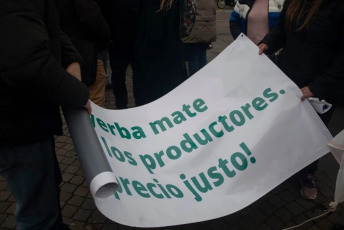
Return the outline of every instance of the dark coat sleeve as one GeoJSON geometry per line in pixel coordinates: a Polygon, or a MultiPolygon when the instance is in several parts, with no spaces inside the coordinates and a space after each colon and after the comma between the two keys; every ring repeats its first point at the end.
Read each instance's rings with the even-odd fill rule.
{"type": "Polygon", "coordinates": [[[69,38],[64,32],[60,31],[61,50],[61,54],[62,62],[64,68],[67,68],[70,63],[75,62],[81,63],[82,59],[82,58],[77,50],[69,38]]]}
{"type": "Polygon", "coordinates": [[[101,11],[97,3],[93,0],[74,0],[75,3],[76,13],[79,20],[79,24],[89,35],[93,40],[101,43],[105,46],[110,40],[110,31],[107,23],[103,16],[101,11]]]}
{"type": "Polygon", "coordinates": [[[159,6],[160,6],[158,2],[153,0],[154,1],[148,1],[146,14],[147,21],[146,26],[147,24],[146,31],[149,41],[159,42],[161,43],[163,38],[164,30],[164,13],[161,11],[159,11],[159,6]]]}
{"type": "Polygon", "coordinates": [[[1,79],[3,83],[10,86],[29,87],[33,90],[38,90],[45,100],[61,105],[73,107],[80,107],[86,104],[88,99],[88,91],[87,87],[75,78],[67,73],[56,58],[51,51],[51,41],[44,23],[40,15],[34,12],[27,11],[20,14],[13,14],[3,15],[1,19],[0,28],[2,28],[7,32],[0,36],[0,44],[7,44],[2,51],[0,55],[1,65],[1,79]]]}
{"type": "Polygon", "coordinates": [[[331,66],[322,72],[317,76],[314,79],[309,85],[311,92],[318,97],[323,98],[330,96],[335,98],[343,103],[344,101],[344,9],[342,18],[338,21],[339,23],[340,36],[339,41],[339,48],[338,46],[339,53],[334,59],[331,66]]]}
{"type": "Polygon", "coordinates": [[[264,38],[259,44],[264,43],[268,45],[268,49],[266,53],[268,54],[272,54],[279,50],[281,47],[282,49],[285,42],[286,37],[285,22],[286,12],[288,7],[290,3],[290,0],[286,0],[284,3],[282,12],[281,12],[279,21],[276,25],[264,38]]]}
{"type": "Polygon", "coordinates": [[[135,48],[136,56],[156,56],[161,53],[161,45],[164,41],[164,29],[172,29],[164,27],[165,20],[164,19],[164,11],[159,11],[159,2],[156,0],[146,0],[142,2],[140,10],[140,16],[137,29],[137,38],[135,48]]]}

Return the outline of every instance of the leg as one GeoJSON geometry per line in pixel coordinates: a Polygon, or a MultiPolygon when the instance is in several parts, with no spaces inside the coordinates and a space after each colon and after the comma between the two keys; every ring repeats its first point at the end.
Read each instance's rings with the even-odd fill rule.
{"type": "MultiPolygon", "coordinates": [[[[315,172],[316,172],[318,168],[319,160],[317,160],[312,163],[300,171],[301,191],[301,195],[306,199],[315,199],[317,195],[317,190],[315,182],[315,172]]],[[[324,114],[319,114],[320,117],[323,122],[326,126],[328,125],[330,121],[334,111],[334,109],[331,109],[331,110],[324,114]]]]}
{"type": "Polygon", "coordinates": [[[0,172],[7,182],[13,195],[17,199],[17,204],[15,212],[15,216],[18,230],[52,230],[65,229],[62,221],[62,217],[59,202],[59,185],[61,181],[61,175],[58,166],[55,153],[54,141],[53,136],[43,141],[32,144],[20,146],[0,146],[0,172]]]}
{"type": "Polygon", "coordinates": [[[103,107],[105,102],[105,93],[106,81],[106,77],[103,62],[102,60],[98,59],[97,62],[97,70],[96,79],[94,83],[89,87],[90,100],[94,102],[96,104],[101,107],[103,107]]]}
{"type": "MultiPolygon", "coordinates": [[[[310,174],[314,175],[318,167],[319,160],[317,160],[315,161],[300,171],[301,175],[302,176],[306,176],[304,175],[310,174]]],[[[326,113],[322,114],[319,114],[319,116],[325,125],[328,126],[329,123],[333,114],[334,110],[335,109],[332,109],[326,113]]]]}
{"type": "Polygon", "coordinates": [[[139,60],[135,60],[132,62],[133,76],[133,92],[135,100],[135,105],[137,106],[141,106],[150,102],[149,96],[146,92],[151,90],[151,84],[147,84],[148,80],[146,78],[147,73],[149,70],[145,69],[150,66],[147,66],[145,61],[139,60]]]}
{"type": "Polygon", "coordinates": [[[206,54],[208,45],[207,43],[200,43],[199,46],[199,69],[203,68],[207,63],[207,58],[206,54]]]}
{"type": "Polygon", "coordinates": [[[305,175],[310,174],[314,175],[318,168],[319,160],[317,160],[315,161],[309,165],[304,168],[300,171],[302,177],[303,176],[307,176],[305,175]]]}
{"type": "Polygon", "coordinates": [[[109,50],[109,56],[110,64],[112,71],[112,75],[111,79],[112,83],[112,87],[116,102],[116,107],[119,109],[127,108],[128,99],[126,83],[126,74],[127,68],[131,60],[131,57],[132,53],[130,48],[126,49],[118,47],[111,47],[109,50]]]}
{"type": "Polygon", "coordinates": [[[108,52],[107,50],[105,51],[101,51],[98,55],[98,59],[100,59],[103,63],[103,67],[106,75],[107,71],[107,66],[108,56],[108,52]]]}
{"type": "Polygon", "coordinates": [[[184,49],[185,59],[187,63],[188,71],[188,76],[192,76],[194,74],[200,69],[199,62],[199,50],[197,46],[199,44],[184,44],[184,49]]]}

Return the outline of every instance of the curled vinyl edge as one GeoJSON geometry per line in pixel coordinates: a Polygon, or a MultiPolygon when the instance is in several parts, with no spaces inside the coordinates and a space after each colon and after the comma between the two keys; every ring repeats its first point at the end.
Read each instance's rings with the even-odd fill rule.
{"type": "Polygon", "coordinates": [[[118,184],[116,183],[116,179],[113,173],[114,172],[102,172],[93,178],[90,184],[90,187],[91,193],[93,197],[102,198],[106,198],[112,195],[116,192],[118,188],[118,184]]]}

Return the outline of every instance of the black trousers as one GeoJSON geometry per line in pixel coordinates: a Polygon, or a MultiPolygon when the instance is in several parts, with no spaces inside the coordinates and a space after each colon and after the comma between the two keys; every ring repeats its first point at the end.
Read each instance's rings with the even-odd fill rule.
{"type": "Polygon", "coordinates": [[[36,229],[43,230],[61,230],[66,229],[62,221],[62,217],[59,199],[60,191],[59,185],[62,179],[58,163],[56,158],[54,138],[50,137],[42,141],[26,145],[0,146],[0,173],[6,180],[11,190],[12,194],[16,199],[17,203],[15,214],[18,230],[36,229]]]}
{"type": "MultiPolygon", "coordinates": [[[[300,171],[300,176],[303,177],[307,175],[308,174],[312,174],[314,175],[318,168],[319,160],[317,160],[315,161],[300,171]]],[[[333,114],[334,110],[333,108],[327,112],[323,114],[319,114],[319,116],[325,125],[328,126],[329,123],[333,114]]]]}
{"type": "Polygon", "coordinates": [[[114,45],[109,48],[109,59],[112,72],[111,80],[112,82],[112,88],[115,98],[115,104],[118,109],[122,109],[127,108],[128,100],[128,96],[126,82],[126,75],[127,69],[129,65],[132,61],[133,55],[133,49],[134,45],[114,45]]]}

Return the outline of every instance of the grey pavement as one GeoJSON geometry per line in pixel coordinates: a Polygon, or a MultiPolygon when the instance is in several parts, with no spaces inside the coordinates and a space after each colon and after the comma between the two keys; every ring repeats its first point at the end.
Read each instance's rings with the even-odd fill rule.
{"type": "MultiPolygon", "coordinates": [[[[330,153],[320,159],[319,169],[316,174],[318,187],[318,197],[313,201],[303,200],[299,193],[299,186],[297,176],[293,176],[252,204],[237,213],[212,220],[199,223],[161,228],[167,230],[173,229],[180,230],[280,230],[300,223],[322,213],[333,199],[336,177],[339,167],[330,153]]],[[[92,224],[102,230],[123,230],[140,229],[125,226],[115,223],[105,217],[96,209],[76,153],[67,126],[63,125],[64,135],[56,138],[56,152],[63,176],[63,182],[61,186],[61,203],[64,222],[69,225],[72,230],[84,229],[85,224],[92,224]]],[[[16,229],[16,223],[14,218],[15,200],[11,195],[6,183],[0,176],[0,230],[16,229]]],[[[233,41],[228,28],[228,20],[230,13],[230,8],[218,11],[217,20],[217,28],[218,38],[212,49],[208,51],[208,60],[211,60],[233,41]]],[[[321,218],[310,222],[296,229],[321,230],[330,230],[333,224],[338,223],[344,224],[344,205],[340,204],[336,211],[321,218]]],[[[328,128],[334,136],[344,128],[344,107],[337,108],[328,128]]],[[[129,107],[135,106],[132,90],[131,72],[129,68],[127,79],[129,91],[129,107]]],[[[114,99],[111,90],[106,90],[106,108],[115,109],[114,99]]]]}

